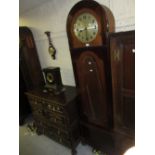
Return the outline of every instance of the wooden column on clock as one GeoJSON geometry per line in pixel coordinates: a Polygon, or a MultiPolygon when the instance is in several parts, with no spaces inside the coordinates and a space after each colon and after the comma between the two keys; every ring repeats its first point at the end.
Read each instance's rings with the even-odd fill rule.
{"type": "Polygon", "coordinates": [[[102,6],[94,1],[85,0],[77,3],[71,10],[68,16],[67,25],[67,31],[70,50],[74,71],[77,88],[79,89],[81,102],[81,121],[82,137],[88,142],[94,146],[99,147],[105,148],[106,145],[112,145],[112,137],[109,131],[112,126],[112,107],[111,86],[110,63],[110,56],[108,50],[108,33],[113,31],[114,26],[113,17],[108,9],[102,6]]]}

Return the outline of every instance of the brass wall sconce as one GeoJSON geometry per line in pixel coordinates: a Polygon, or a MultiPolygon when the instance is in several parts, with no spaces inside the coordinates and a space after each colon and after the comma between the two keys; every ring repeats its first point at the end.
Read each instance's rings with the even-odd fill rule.
{"type": "Polygon", "coordinates": [[[56,54],[56,50],[53,45],[52,42],[50,34],[50,31],[46,31],[45,34],[47,35],[49,43],[49,48],[48,49],[49,53],[53,59],[56,59],[55,54],[56,54]]]}

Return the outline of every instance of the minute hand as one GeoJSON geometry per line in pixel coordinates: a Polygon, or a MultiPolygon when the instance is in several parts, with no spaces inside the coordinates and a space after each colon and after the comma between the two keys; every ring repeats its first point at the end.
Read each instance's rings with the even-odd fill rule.
{"type": "Polygon", "coordinates": [[[96,29],[96,27],[87,27],[87,30],[94,29],[96,29]]]}

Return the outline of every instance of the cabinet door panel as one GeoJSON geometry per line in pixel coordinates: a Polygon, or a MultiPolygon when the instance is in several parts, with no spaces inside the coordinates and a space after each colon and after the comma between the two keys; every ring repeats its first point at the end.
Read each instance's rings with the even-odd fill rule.
{"type": "Polygon", "coordinates": [[[122,64],[123,72],[122,70],[123,78],[123,86],[125,89],[134,90],[135,86],[135,53],[133,53],[134,45],[132,42],[127,42],[127,44],[126,42],[124,46],[123,44],[123,51],[122,64]]]}
{"type": "Polygon", "coordinates": [[[114,121],[114,127],[115,131],[117,131],[122,132],[126,134],[132,135],[134,134],[135,112],[135,55],[134,50],[135,46],[134,39],[134,32],[125,32],[123,33],[118,33],[111,37],[110,42],[111,65],[112,77],[113,100],[114,121]]]}
{"type": "Polygon", "coordinates": [[[124,97],[123,95],[122,113],[122,119],[123,117],[122,121],[122,125],[124,128],[128,128],[133,129],[135,125],[134,122],[135,124],[135,119],[134,121],[135,117],[134,119],[135,115],[134,113],[135,111],[135,107],[133,103],[134,103],[134,98],[132,97],[124,97]]]}

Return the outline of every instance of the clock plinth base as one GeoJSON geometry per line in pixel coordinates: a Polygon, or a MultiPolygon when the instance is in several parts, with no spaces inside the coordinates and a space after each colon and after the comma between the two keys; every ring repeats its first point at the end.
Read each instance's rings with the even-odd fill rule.
{"type": "Polygon", "coordinates": [[[57,86],[45,85],[45,89],[42,91],[46,92],[50,92],[54,94],[55,95],[61,94],[61,93],[65,91],[65,88],[62,86],[58,87],[60,86],[57,86]]]}

